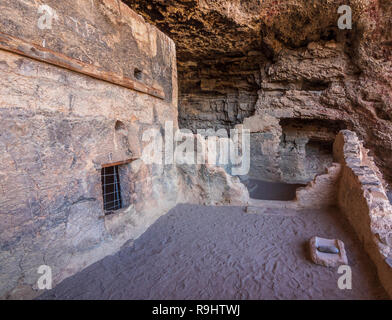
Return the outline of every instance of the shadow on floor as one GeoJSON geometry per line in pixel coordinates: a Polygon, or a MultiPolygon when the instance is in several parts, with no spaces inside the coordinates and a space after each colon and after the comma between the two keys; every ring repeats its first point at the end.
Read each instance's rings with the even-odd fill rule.
{"type": "Polygon", "coordinates": [[[247,188],[252,199],[261,200],[284,201],[290,201],[295,200],[296,196],[296,192],[298,188],[307,186],[302,184],[292,184],[282,183],[268,182],[260,180],[253,179],[249,179],[242,182],[247,188]]]}
{"type": "Polygon", "coordinates": [[[246,214],[242,208],[234,207],[209,207],[189,205],[178,205],[166,215],[161,217],[139,238],[129,247],[124,248],[114,255],[105,258],[64,281],[52,290],[41,295],[39,299],[194,299],[349,299],[386,299],[387,297],[378,280],[375,268],[360,246],[358,241],[350,226],[337,209],[299,211],[295,216],[280,215],[278,211],[272,215],[246,214]],[[308,240],[315,235],[327,238],[337,238],[344,241],[352,270],[353,286],[352,290],[340,290],[336,284],[340,276],[335,268],[328,268],[316,265],[309,261],[307,249],[308,240]]]}

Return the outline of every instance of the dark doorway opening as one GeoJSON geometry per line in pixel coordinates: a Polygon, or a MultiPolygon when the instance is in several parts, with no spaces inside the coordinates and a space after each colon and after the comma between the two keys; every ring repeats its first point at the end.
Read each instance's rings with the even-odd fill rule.
{"type": "Polygon", "coordinates": [[[270,182],[254,179],[248,179],[243,181],[249,192],[250,198],[258,200],[286,201],[291,201],[295,200],[296,196],[296,192],[298,188],[307,186],[303,184],[291,184],[276,182],[270,182]]]}

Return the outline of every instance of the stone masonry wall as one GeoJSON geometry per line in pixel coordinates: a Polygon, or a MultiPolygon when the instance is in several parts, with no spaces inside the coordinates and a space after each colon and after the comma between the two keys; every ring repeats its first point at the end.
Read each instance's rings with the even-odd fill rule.
{"type": "MultiPolygon", "coordinates": [[[[385,177],[389,180],[391,139],[390,134],[390,122],[382,110],[390,108],[390,89],[386,89],[374,79],[376,73],[372,71],[368,73],[362,71],[367,64],[363,61],[356,63],[354,54],[348,54],[353,48],[349,45],[332,40],[328,41],[309,42],[306,47],[294,49],[284,49],[279,52],[274,62],[262,70],[261,88],[256,106],[256,114],[263,115],[267,114],[282,119],[291,119],[295,120],[308,119],[327,121],[341,129],[349,129],[355,131],[361,139],[365,141],[366,146],[372,150],[378,167],[383,170],[385,177]]],[[[390,75],[390,71],[386,71],[391,65],[386,59],[380,65],[383,73],[390,75]]]]}
{"type": "MultiPolygon", "coordinates": [[[[38,12],[40,1],[6,1],[0,3],[1,46],[6,43],[4,39],[21,39],[47,53],[34,59],[0,49],[0,298],[34,297],[37,293],[38,267],[45,264],[52,268],[54,285],[92,263],[118,250],[124,243],[137,237],[160,216],[176,205],[178,188],[176,168],[146,165],[139,159],[144,146],[140,136],[146,128],[161,128],[166,120],[172,120],[177,127],[177,82],[175,46],[171,39],[150,25],[119,1],[44,1],[57,13],[50,29],[40,30],[37,21],[44,14],[38,12]],[[104,216],[101,181],[101,166],[119,161],[131,162],[120,166],[120,180],[127,193],[126,207],[109,216],[104,216]],[[153,87],[163,92],[164,99],[130,89],[120,84],[135,83],[138,88],[153,87]],[[59,57],[74,69],[82,64],[83,70],[79,73],[43,61],[54,56],[59,57]],[[134,68],[142,72],[141,80],[135,79],[134,68]],[[97,73],[92,77],[82,74],[87,69],[97,73]],[[106,81],[98,80],[101,75],[106,81]]],[[[31,47],[25,43],[21,50],[28,54],[31,47]]]]}
{"type": "Polygon", "coordinates": [[[339,185],[338,198],[339,207],[341,208],[356,231],[367,252],[374,262],[377,268],[380,280],[388,293],[392,298],[392,207],[386,195],[380,172],[374,164],[373,158],[368,156],[368,150],[364,148],[356,134],[348,130],[344,130],[339,133],[334,145],[334,159],[342,164],[342,171],[339,185]]]}
{"type": "Polygon", "coordinates": [[[142,156],[151,141],[143,141],[142,137],[146,130],[153,129],[165,135],[166,121],[172,122],[174,130],[178,129],[178,120],[176,48],[172,40],[146,22],[119,0],[88,1],[48,0],[43,3],[33,0],[7,0],[0,3],[0,259],[0,299],[31,298],[41,293],[37,290],[38,268],[42,265],[51,266],[54,286],[66,278],[108,255],[112,254],[138,237],[154,222],[178,203],[185,202],[216,205],[234,203],[245,203],[249,197],[246,189],[237,178],[231,177],[221,168],[205,165],[192,166],[184,165],[147,164],[142,156]],[[101,168],[118,164],[123,207],[109,215],[104,213],[101,177],[101,168]],[[53,22],[42,29],[41,19],[45,13],[53,22]]]}
{"type": "Polygon", "coordinates": [[[234,57],[221,56],[194,61],[178,61],[179,83],[179,126],[182,128],[191,129],[195,134],[198,129],[208,129],[210,128],[215,130],[223,128],[230,129],[236,125],[242,123],[243,119],[254,114],[256,102],[258,97],[257,92],[259,88],[260,78],[259,72],[260,66],[264,61],[262,53],[255,51],[251,51],[245,56],[232,56],[234,57]]]}

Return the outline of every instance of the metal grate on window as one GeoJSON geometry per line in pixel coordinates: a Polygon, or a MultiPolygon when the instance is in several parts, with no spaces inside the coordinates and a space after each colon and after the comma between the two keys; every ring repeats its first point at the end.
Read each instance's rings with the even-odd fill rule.
{"type": "Polygon", "coordinates": [[[102,168],[101,173],[102,188],[103,192],[104,210],[108,212],[117,210],[122,208],[121,191],[120,187],[119,170],[118,166],[112,166],[108,167],[102,168]]]}

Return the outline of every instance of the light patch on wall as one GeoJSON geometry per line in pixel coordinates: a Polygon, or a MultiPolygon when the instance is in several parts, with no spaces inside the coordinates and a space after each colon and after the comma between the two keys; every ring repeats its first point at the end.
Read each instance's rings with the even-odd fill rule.
{"type": "Polygon", "coordinates": [[[154,57],[157,55],[157,33],[155,29],[151,26],[144,23],[144,22],[137,19],[130,19],[131,24],[132,28],[132,33],[138,42],[138,48],[144,52],[147,56],[154,57]]]}

